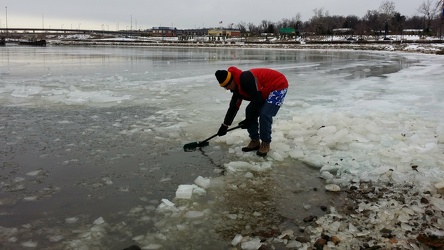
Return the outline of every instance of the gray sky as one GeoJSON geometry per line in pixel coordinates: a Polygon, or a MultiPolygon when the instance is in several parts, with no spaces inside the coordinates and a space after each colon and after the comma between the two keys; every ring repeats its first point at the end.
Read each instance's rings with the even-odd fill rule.
{"type": "MultiPolygon", "coordinates": [[[[132,24],[133,29],[145,29],[157,26],[173,26],[181,29],[209,27],[218,27],[221,20],[224,27],[231,23],[236,24],[242,22],[258,25],[263,20],[278,22],[284,18],[291,19],[295,17],[297,13],[301,13],[302,21],[306,21],[313,16],[313,10],[323,8],[331,15],[355,15],[362,18],[368,10],[377,10],[383,1],[373,0],[310,0],[306,1],[286,0],[225,0],[221,1],[209,0],[158,0],[154,1],[144,0],[70,0],[0,0],[0,26],[11,28],[17,27],[93,29],[103,29],[108,30],[129,29],[132,24]]],[[[395,10],[406,16],[416,16],[418,7],[425,0],[392,0],[395,4],[395,10]]]]}

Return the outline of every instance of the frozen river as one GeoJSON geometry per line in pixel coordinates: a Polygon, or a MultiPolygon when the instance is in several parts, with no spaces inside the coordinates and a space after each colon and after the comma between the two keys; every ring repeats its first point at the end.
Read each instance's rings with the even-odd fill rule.
{"type": "MultiPolygon", "coordinates": [[[[443,170],[443,146],[444,88],[441,83],[444,59],[440,57],[384,52],[331,51],[213,48],[81,47],[30,47],[8,46],[0,49],[0,248],[9,249],[27,247],[39,249],[121,249],[134,243],[149,249],[207,249],[211,246],[221,249],[227,248],[236,234],[254,234],[263,229],[276,228],[289,220],[298,221],[307,215],[308,207],[332,205],[337,196],[313,191],[322,189],[324,184],[316,177],[324,171],[333,173],[340,182],[353,178],[378,180],[381,169],[401,167],[398,162],[423,167],[425,174],[418,181],[438,182],[443,170]],[[285,103],[277,117],[271,155],[265,159],[240,152],[240,147],[248,141],[246,131],[237,130],[224,137],[214,139],[203,151],[183,152],[182,147],[185,143],[202,140],[216,133],[225,114],[230,95],[218,86],[214,72],[233,65],[245,70],[256,67],[275,68],[286,75],[290,85],[285,103]],[[192,200],[174,199],[178,185],[191,184],[200,176],[213,181],[211,187],[198,188],[192,200]],[[176,204],[167,212],[168,200],[176,204]]],[[[236,120],[243,120],[241,111],[236,120]]],[[[400,173],[398,180],[406,177],[400,173]]]]}

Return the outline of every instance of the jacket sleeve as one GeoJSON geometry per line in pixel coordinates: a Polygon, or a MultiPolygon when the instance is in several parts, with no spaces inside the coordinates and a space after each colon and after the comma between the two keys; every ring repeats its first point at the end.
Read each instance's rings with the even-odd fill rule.
{"type": "Polygon", "coordinates": [[[257,87],[256,79],[253,74],[249,71],[244,71],[240,76],[240,84],[244,92],[245,92],[249,95],[250,99],[250,104],[247,106],[246,111],[246,118],[248,121],[252,121],[258,118],[259,116],[261,107],[262,107],[264,101],[262,97],[262,92],[258,90],[258,85],[257,87]]]}
{"type": "Polygon", "coordinates": [[[242,102],[242,99],[238,93],[233,92],[233,94],[230,102],[229,107],[225,116],[224,120],[224,124],[230,126],[232,123],[237,113],[242,102]]]}

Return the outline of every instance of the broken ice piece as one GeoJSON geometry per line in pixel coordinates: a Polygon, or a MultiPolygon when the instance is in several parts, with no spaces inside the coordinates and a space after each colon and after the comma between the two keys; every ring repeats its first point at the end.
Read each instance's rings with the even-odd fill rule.
{"type": "Polygon", "coordinates": [[[242,235],[238,234],[233,238],[232,242],[231,240],[231,245],[235,246],[240,243],[243,237],[242,235]]]}
{"type": "Polygon", "coordinates": [[[94,221],[94,224],[97,225],[103,224],[105,222],[103,218],[104,217],[100,217],[94,221]]]}
{"type": "Polygon", "coordinates": [[[210,183],[210,179],[209,178],[205,178],[201,176],[198,176],[195,180],[194,182],[196,185],[201,187],[205,189],[209,187],[210,183]]]}
{"type": "Polygon", "coordinates": [[[78,218],[74,217],[69,217],[71,218],[67,218],[66,217],[65,222],[70,224],[75,223],[78,221],[78,218]]]}
{"type": "Polygon", "coordinates": [[[193,191],[193,185],[179,185],[179,186],[176,192],[176,198],[183,199],[190,199],[192,197],[193,191]]]}
{"type": "Polygon", "coordinates": [[[166,205],[172,207],[176,206],[173,204],[175,203],[173,203],[167,199],[162,199],[162,202],[166,205]]]}
{"type": "Polygon", "coordinates": [[[342,190],[341,189],[338,185],[334,184],[329,184],[325,186],[326,190],[333,192],[337,192],[342,190]]]}
{"type": "Polygon", "coordinates": [[[204,212],[198,211],[189,211],[185,213],[185,217],[188,218],[192,219],[202,217],[204,216],[204,212]]]}
{"type": "Polygon", "coordinates": [[[32,171],[25,174],[29,176],[34,176],[38,175],[41,171],[42,170],[34,170],[36,171],[32,171]]]}
{"type": "Polygon", "coordinates": [[[36,196],[30,196],[26,197],[22,200],[29,201],[33,201],[37,200],[38,197],[36,196]]]}

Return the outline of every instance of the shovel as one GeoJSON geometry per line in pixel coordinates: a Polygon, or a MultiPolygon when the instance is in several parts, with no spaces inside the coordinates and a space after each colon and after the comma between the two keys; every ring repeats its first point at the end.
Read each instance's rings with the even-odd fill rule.
{"type": "MultiPolygon", "coordinates": [[[[184,145],[184,151],[187,152],[193,151],[197,148],[200,147],[204,147],[209,145],[209,142],[207,142],[218,135],[216,134],[208,138],[203,141],[188,143],[184,145]]],[[[238,126],[231,128],[227,130],[227,132],[241,127],[242,126],[238,126]]]]}

